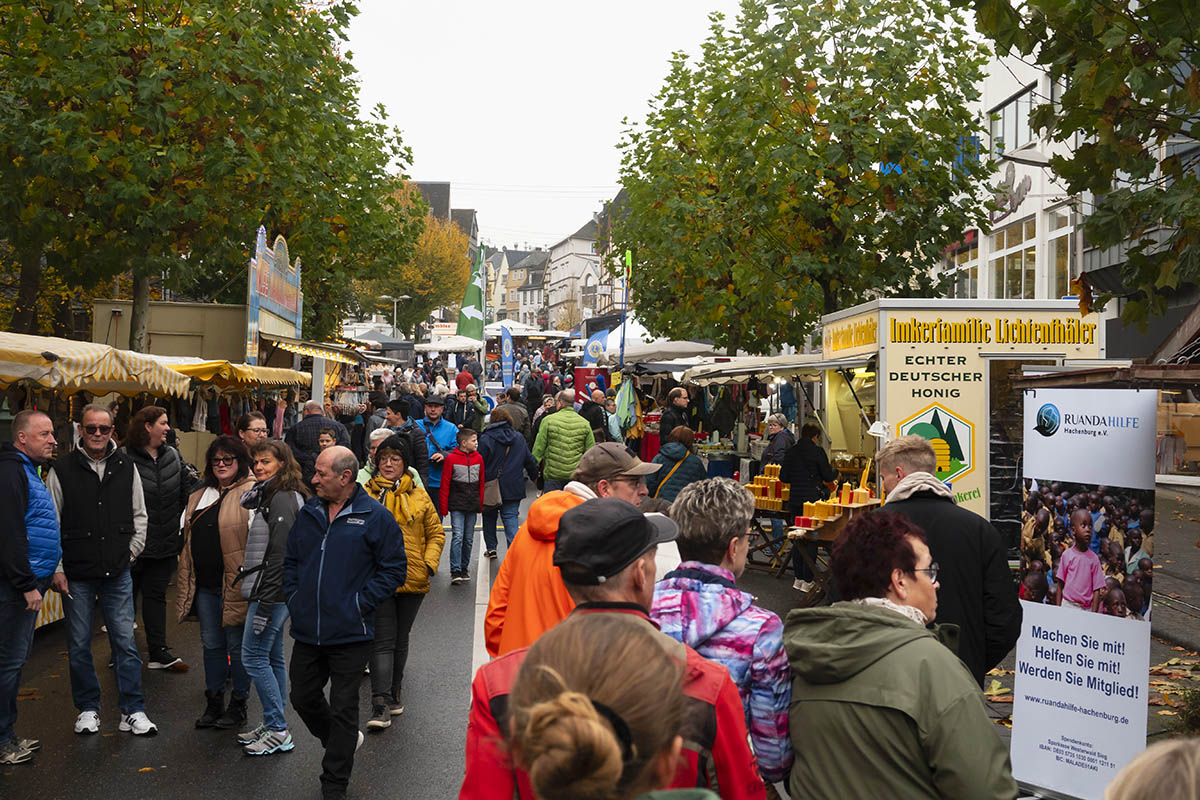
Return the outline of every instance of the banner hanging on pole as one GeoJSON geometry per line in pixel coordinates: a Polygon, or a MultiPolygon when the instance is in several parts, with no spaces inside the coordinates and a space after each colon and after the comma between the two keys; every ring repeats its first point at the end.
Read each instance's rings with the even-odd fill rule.
{"type": "Polygon", "coordinates": [[[607,329],[594,333],[587,341],[584,348],[584,355],[582,361],[583,365],[595,364],[600,355],[604,352],[606,345],[608,336],[610,332],[607,329]]]}
{"type": "Polygon", "coordinates": [[[502,383],[506,389],[512,386],[514,382],[514,357],[513,344],[511,332],[508,326],[502,324],[501,329],[501,351],[502,383]]]}

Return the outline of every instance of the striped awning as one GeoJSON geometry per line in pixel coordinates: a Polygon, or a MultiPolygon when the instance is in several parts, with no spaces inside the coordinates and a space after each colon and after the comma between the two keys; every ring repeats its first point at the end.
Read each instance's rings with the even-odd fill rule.
{"type": "Polygon", "coordinates": [[[173,370],[203,382],[210,382],[222,386],[244,385],[251,386],[280,386],[311,385],[311,374],[290,369],[233,363],[225,360],[205,360],[201,358],[154,355],[149,355],[154,359],[173,370]]]}
{"type": "Polygon", "coordinates": [[[275,334],[268,334],[260,332],[259,337],[285,351],[338,363],[357,364],[366,360],[354,350],[325,343],[315,343],[275,334]]]}
{"type": "Polygon", "coordinates": [[[88,391],[98,395],[113,392],[128,394],[147,392],[161,395],[182,396],[187,395],[190,378],[143,354],[114,348],[104,344],[22,334],[0,332],[0,386],[25,381],[42,387],[72,391],[88,391]]]}

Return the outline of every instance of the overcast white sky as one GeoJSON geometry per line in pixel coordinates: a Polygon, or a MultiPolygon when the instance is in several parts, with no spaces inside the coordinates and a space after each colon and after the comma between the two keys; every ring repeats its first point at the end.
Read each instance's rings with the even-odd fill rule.
{"type": "Polygon", "coordinates": [[[580,228],[617,191],[621,119],[644,117],[648,102],[662,85],[671,51],[683,50],[694,56],[709,29],[708,12],[719,9],[732,21],[739,0],[609,0],[603,3],[553,0],[358,0],[361,13],[353,22],[347,47],[360,74],[364,110],[381,102],[413,151],[412,178],[423,181],[451,181],[451,205],[477,209],[482,239],[496,245],[550,245],[580,228]]]}

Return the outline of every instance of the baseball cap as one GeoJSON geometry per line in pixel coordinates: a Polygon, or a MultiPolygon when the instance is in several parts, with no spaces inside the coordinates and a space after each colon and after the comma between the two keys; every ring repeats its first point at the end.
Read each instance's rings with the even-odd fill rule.
{"type": "Polygon", "coordinates": [[[556,536],[553,563],[561,569],[564,582],[579,585],[597,585],[616,575],[657,544],[674,540],[678,534],[678,525],[664,515],[657,513],[644,514],[636,507],[619,498],[594,498],[570,509],[561,518],[556,536]]]}
{"type": "Polygon", "coordinates": [[[431,405],[444,405],[445,401],[444,396],[437,394],[432,394],[424,399],[424,403],[426,406],[431,405]]]}
{"type": "Polygon", "coordinates": [[[605,442],[595,445],[584,453],[571,477],[574,480],[584,483],[594,483],[600,480],[612,480],[619,477],[638,477],[655,473],[661,468],[660,464],[647,463],[630,453],[624,445],[616,442],[605,442]]]}

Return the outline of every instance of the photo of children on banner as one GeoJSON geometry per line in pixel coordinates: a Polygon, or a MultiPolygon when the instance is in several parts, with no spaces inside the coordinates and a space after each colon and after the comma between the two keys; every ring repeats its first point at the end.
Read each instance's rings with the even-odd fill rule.
{"type": "Polygon", "coordinates": [[[1054,481],[1025,480],[1021,529],[1020,598],[1031,602],[1054,604],[1143,621],[1150,612],[1153,574],[1154,491],[1054,481]]]}

